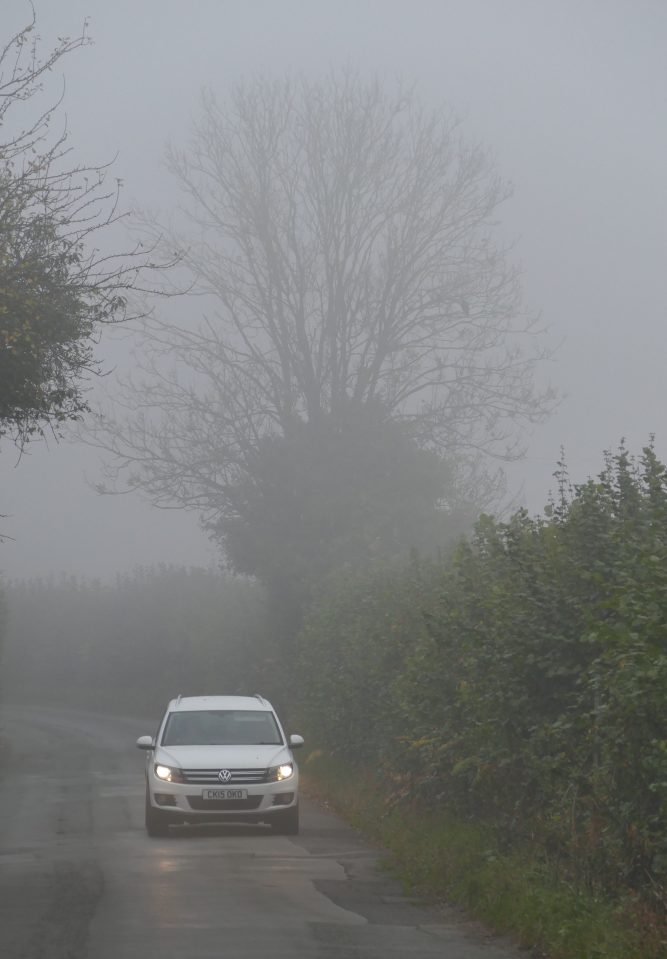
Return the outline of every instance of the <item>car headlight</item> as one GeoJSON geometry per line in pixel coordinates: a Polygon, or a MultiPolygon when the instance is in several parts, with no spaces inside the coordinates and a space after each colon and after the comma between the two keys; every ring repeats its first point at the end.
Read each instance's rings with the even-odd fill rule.
{"type": "Polygon", "coordinates": [[[175,783],[181,783],[184,781],[181,770],[175,767],[171,767],[158,763],[154,764],[154,772],[156,777],[162,781],[175,783]]]}
{"type": "Polygon", "coordinates": [[[267,772],[267,781],[272,782],[285,780],[289,778],[293,775],[294,768],[292,763],[286,763],[274,767],[270,767],[267,772]]]}

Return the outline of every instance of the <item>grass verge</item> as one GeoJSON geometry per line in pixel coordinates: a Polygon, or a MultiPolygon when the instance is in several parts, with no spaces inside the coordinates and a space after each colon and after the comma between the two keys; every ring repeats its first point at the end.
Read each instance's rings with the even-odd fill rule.
{"type": "Polygon", "coordinates": [[[492,829],[460,819],[443,808],[438,811],[391,805],[389,792],[379,781],[315,750],[301,766],[305,794],[324,801],[365,834],[382,844],[392,856],[387,866],[413,892],[460,905],[471,916],[484,922],[496,933],[513,936],[519,944],[551,959],[665,959],[667,955],[666,929],[656,918],[630,899],[617,903],[566,882],[535,851],[501,852],[492,829]]]}

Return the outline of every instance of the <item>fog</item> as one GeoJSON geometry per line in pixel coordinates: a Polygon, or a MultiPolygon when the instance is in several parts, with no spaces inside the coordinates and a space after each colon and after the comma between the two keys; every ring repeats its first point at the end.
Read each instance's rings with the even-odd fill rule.
{"type": "MultiPolygon", "coordinates": [[[[75,35],[87,16],[95,46],[74,52],[58,65],[66,77],[65,107],[74,155],[89,164],[116,158],[113,172],[124,180],[124,204],[168,210],[177,200],[162,161],[165,141],[185,142],[203,85],[223,94],[233,80],[252,74],[302,71],[312,75],[345,62],[390,81],[399,76],[414,80],[426,104],[447,103],[464,118],[465,135],[492,147],[501,173],[516,189],[502,209],[501,231],[514,243],[514,259],[522,265],[525,307],[542,314],[557,352],[538,375],[562,391],[562,402],[548,422],[534,429],[526,459],[508,468],[509,487],[532,512],[541,509],[553,484],[552,475],[563,445],[572,480],[582,481],[602,467],[602,451],[624,439],[635,452],[655,433],[658,455],[667,455],[663,414],[667,393],[663,367],[667,350],[665,244],[667,201],[664,174],[667,140],[665,118],[667,7],[659,0],[536,3],[525,0],[353,0],[331,3],[297,0],[199,3],[68,0],[56,5],[36,0],[37,23],[46,48],[61,34],[75,35]]],[[[99,478],[99,454],[71,440],[31,446],[22,458],[5,442],[0,460],[2,531],[13,538],[0,545],[0,568],[8,578],[68,572],[104,577],[140,564],[210,565],[217,556],[192,513],[155,509],[137,495],[99,497],[90,486],[99,478]]],[[[104,341],[99,353],[109,366],[127,370],[132,363],[126,340],[104,341]]],[[[2,32],[6,36],[24,24],[31,14],[24,0],[5,0],[2,32]]]]}

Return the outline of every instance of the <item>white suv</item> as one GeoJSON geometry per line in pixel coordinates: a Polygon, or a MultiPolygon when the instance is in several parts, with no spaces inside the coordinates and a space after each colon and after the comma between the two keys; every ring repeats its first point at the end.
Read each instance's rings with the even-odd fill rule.
{"type": "Polygon", "coordinates": [[[229,696],[180,697],[170,702],[155,737],[141,736],[136,746],[147,751],[145,825],[149,836],[167,836],[170,824],[236,821],[269,823],[276,832],[293,835],[299,832],[298,793],[298,769],[290,751],[303,745],[302,736],[291,735],[288,740],[270,703],[258,694],[253,697],[229,696]]]}

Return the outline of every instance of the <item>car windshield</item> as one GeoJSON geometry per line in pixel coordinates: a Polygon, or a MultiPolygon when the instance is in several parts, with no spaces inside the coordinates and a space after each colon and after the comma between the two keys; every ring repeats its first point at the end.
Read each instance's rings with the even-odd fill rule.
{"type": "Polygon", "coordinates": [[[282,745],[282,738],[272,713],[262,710],[185,710],[170,713],[162,739],[163,746],[191,745],[282,745]]]}

